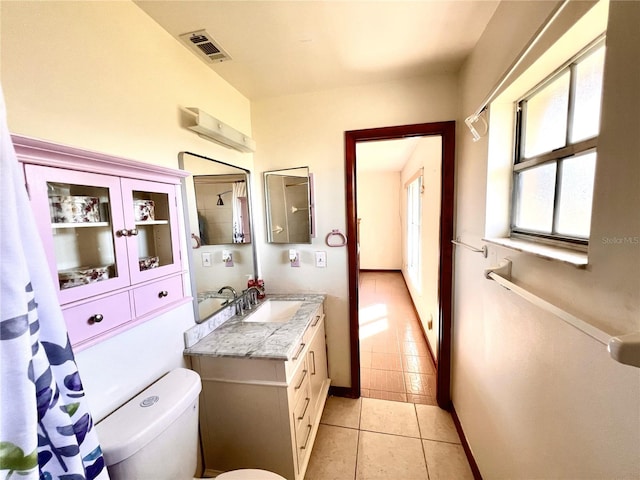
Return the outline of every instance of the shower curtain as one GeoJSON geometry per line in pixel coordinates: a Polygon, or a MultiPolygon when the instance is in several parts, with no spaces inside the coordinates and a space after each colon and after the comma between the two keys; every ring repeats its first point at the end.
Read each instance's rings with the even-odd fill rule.
{"type": "Polygon", "coordinates": [[[24,182],[7,127],[4,97],[0,86],[0,407],[0,479],[59,480],[109,479],[87,403],[41,242],[34,221],[24,186],[24,182]]]}
{"type": "Polygon", "coordinates": [[[234,181],[232,188],[233,202],[232,216],[233,214],[233,243],[246,243],[249,241],[247,237],[249,233],[249,231],[245,224],[247,217],[245,213],[247,209],[246,201],[247,199],[247,191],[245,182],[234,181]]]}

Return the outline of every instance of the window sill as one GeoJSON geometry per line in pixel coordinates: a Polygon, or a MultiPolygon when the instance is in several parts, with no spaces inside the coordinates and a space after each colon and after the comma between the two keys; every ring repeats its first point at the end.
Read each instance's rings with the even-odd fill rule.
{"type": "Polygon", "coordinates": [[[544,245],[520,239],[506,238],[486,238],[482,241],[511,249],[516,251],[528,253],[547,259],[558,261],[569,264],[578,268],[585,268],[588,264],[588,257],[586,252],[581,252],[556,246],[548,245],[544,245]]]}

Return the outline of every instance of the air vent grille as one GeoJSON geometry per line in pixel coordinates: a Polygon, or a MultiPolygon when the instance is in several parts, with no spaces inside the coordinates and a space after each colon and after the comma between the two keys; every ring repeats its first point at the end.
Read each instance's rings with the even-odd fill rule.
{"type": "Polygon", "coordinates": [[[187,33],[180,35],[180,38],[195,52],[202,58],[206,58],[208,62],[220,62],[232,59],[211,37],[205,30],[200,30],[193,32],[187,33]]]}

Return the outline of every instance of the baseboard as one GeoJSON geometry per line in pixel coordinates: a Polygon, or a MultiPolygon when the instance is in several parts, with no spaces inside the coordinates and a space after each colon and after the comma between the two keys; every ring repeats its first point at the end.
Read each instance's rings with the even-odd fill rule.
{"type": "Polygon", "coordinates": [[[360,398],[360,392],[354,392],[352,388],[350,387],[331,386],[329,389],[329,395],[341,397],[352,398],[360,398]]]}
{"type": "Polygon", "coordinates": [[[479,468],[471,451],[470,447],[463,430],[458,416],[457,415],[454,405],[452,403],[450,412],[456,429],[469,464],[474,478],[476,480],[482,480],[482,477],[479,468]]]}
{"type": "Polygon", "coordinates": [[[378,273],[401,272],[401,270],[399,269],[360,269],[359,272],[378,273]]]}

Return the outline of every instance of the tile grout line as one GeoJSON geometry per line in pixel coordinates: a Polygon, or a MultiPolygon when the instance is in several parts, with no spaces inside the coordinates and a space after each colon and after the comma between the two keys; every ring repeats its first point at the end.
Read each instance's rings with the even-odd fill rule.
{"type": "Polygon", "coordinates": [[[359,447],[360,439],[361,428],[362,406],[363,402],[361,398],[360,401],[360,405],[358,419],[358,429],[356,447],[356,454],[354,471],[354,475],[353,479],[356,480],[358,468],[359,447]]]}
{"type": "Polygon", "coordinates": [[[425,444],[422,437],[422,434],[419,419],[418,421],[417,407],[415,403],[414,406],[414,412],[416,416],[416,420],[418,424],[418,428],[420,437],[420,443],[422,450],[425,467],[427,474],[427,480],[429,480],[430,479],[429,468],[427,461],[425,449],[425,444]]]}

